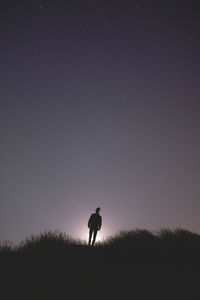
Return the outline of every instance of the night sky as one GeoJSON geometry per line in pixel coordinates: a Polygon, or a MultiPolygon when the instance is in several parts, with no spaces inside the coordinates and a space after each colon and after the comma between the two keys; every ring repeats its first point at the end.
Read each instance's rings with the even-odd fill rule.
{"type": "Polygon", "coordinates": [[[157,230],[164,227],[173,228],[180,227],[200,233],[200,1],[190,0],[117,0],[90,0],[8,1],[2,0],[0,4],[0,187],[0,240],[20,241],[31,234],[37,234],[45,230],[61,230],[74,237],[86,238],[88,232],[87,222],[91,213],[100,205],[103,224],[98,238],[106,237],[124,229],[145,228],[149,230],[157,230]]]}

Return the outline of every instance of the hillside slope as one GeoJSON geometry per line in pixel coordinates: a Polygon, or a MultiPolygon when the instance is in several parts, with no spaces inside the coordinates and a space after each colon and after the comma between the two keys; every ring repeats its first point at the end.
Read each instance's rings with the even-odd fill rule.
{"type": "Polygon", "coordinates": [[[1,275],[1,293],[5,295],[2,299],[35,299],[40,300],[81,299],[126,299],[200,299],[199,283],[200,273],[200,235],[184,230],[178,230],[172,231],[164,229],[157,233],[141,230],[122,232],[103,243],[92,248],[71,239],[59,232],[47,232],[40,235],[31,237],[16,247],[11,247],[7,245],[1,245],[0,253],[1,275]]]}

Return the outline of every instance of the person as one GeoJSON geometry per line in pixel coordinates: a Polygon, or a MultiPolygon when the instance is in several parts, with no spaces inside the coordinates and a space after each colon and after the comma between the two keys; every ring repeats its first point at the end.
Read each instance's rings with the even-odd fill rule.
{"type": "Polygon", "coordinates": [[[100,211],[100,207],[97,207],[96,210],[96,212],[92,214],[91,215],[88,222],[89,234],[89,241],[88,243],[90,247],[91,243],[91,239],[92,241],[92,246],[94,245],[96,239],[97,233],[101,228],[102,224],[102,218],[99,213],[100,211]],[[93,236],[93,240],[92,240],[92,236],[93,236]]]}

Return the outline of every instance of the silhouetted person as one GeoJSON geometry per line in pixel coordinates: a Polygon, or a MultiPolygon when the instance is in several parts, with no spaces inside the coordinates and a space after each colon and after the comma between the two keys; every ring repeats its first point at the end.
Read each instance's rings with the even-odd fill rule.
{"type": "Polygon", "coordinates": [[[99,231],[101,228],[102,222],[102,218],[99,214],[100,208],[98,208],[100,207],[96,208],[96,213],[93,213],[90,217],[88,222],[89,234],[89,243],[87,244],[91,245],[91,242],[92,236],[93,234],[92,247],[94,244],[96,239],[97,231],[99,231]]]}

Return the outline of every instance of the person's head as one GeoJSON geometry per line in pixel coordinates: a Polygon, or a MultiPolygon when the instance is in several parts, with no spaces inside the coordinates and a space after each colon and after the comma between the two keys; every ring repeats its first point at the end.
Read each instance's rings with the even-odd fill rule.
{"type": "Polygon", "coordinates": [[[100,207],[97,207],[96,209],[96,213],[99,214],[100,210],[100,207]]]}

